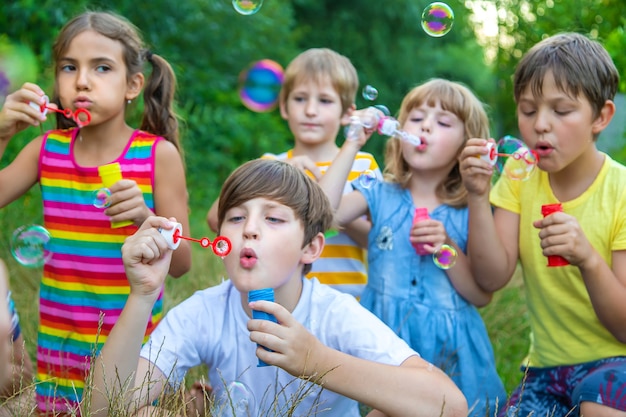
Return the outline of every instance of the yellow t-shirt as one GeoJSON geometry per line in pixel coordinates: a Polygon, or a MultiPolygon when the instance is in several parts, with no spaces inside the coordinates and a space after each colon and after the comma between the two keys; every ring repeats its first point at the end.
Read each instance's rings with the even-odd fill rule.
{"type": "MultiPolygon", "coordinates": [[[[519,243],[520,257],[530,318],[531,340],[528,358],[530,366],[544,367],[582,363],[608,357],[626,356],[626,345],[618,342],[600,322],[594,311],[579,269],[573,266],[547,267],[547,259],[542,253],[537,229],[532,226],[533,221],[542,218],[541,205],[558,202],[551,189],[547,173],[538,169],[527,181],[512,180],[503,175],[495,185],[489,198],[494,206],[519,214],[519,243]]],[[[626,168],[605,155],[605,163],[592,185],[576,199],[562,203],[563,211],[575,217],[590,243],[610,267],[612,260],[612,251],[626,250],[626,168]]]]}
{"type": "MultiPolygon", "coordinates": [[[[320,282],[331,286],[340,291],[351,294],[359,298],[367,282],[367,270],[366,266],[367,252],[343,232],[338,234],[326,239],[325,246],[320,257],[313,263],[311,272],[307,273],[308,278],[317,277],[320,282]]],[[[365,152],[359,152],[356,157],[347,181],[344,187],[344,194],[353,190],[350,182],[367,172],[382,181],[382,175],[380,169],[373,156],[365,152]]],[[[277,155],[268,153],[264,154],[261,158],[284,160],[292,158],[293,149],[277,155]]],[[[323,175],[333,161],[316,162],[323,175]]]]}

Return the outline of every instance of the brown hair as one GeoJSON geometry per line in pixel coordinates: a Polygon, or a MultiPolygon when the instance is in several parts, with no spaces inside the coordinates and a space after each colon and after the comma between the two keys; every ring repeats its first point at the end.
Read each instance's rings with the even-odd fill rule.
{"type": "Polygon", "coordinates": [[[301,53],[289,63],[285,70],[283,82],[280,92],[279,100],[281,104],[285,104],[289,95],[297,83],[304,81],[312,80],[319,83],[327,79],[329,80],[340,97],[342,106],[342,114],[346,112],[355,102],[358,85],[358,77],[356,69],[348,58],[328,48],[312,48],[301,53]]]}
{"type": "MultiPolygon", "coordinates": [[[[296,218],[300,220],[304,229],[304,239],[302,247],[311,242],[318,233],[323,233],[334,225],[334,213],[327,197],[319,185],[300,170],[289,164],[278,160],[260,159],[254,159],[240,166],[228,177],[223,186],[219,197],[218,214],[218,229],[222,226],[227,211],[255,198],[267,198],[289,207],[294,211],[296,218]]],[[[305,265],[303,274],[309,273],[312,265],[305,265]]]]}
{"type": "MultiPolygon", "coordinates": [[[[127,71],[127,78],[130,79],[130,75],[138,73],[143,71],[144,62],[149,61],[152,66],[152,72],[148,78],[143,92],[144,102],[144,110],[140,129],[150,133],[162,136],[175,145],[180,153],[178,118],[173,109],[174,98],[176,86],[176,77],[169,63],[163,58],[150,52],[144,45],[138,30],[133,24],[123,17],[109,12],[86,12],[73,18],[61,30],[53,46],[53,56],[54,62],[58,62],[68,48],[71,41],[79,34],[85,31],[92,30],[106,37],[121,43],[124,47],[123,56],[127,71]]],[[[74,122],[57,113],[57,127],[62,128],[67,128],[75,126],[74,122]]],[[[55,85],[54,101],[59,104],[57,88],[55,85]]],[[[55,76],[60,69],[55,66],[55,76]]]]}
{"type": "MultiPolygon", "coordinates": [[[[438,102],[443,109],[456,115],[464,123],[464,136],[465,142],[470,138],[489,138],[489,119],[482,103],[472,92],[469,88],[460,83],[436,78],[415,87],[406,95],[402,101],[398,117],[401,127],[407,120],[408,116],[413,109],[424,104],[435,106],[438,102]]],[[[402,154],[401,141],[391,138],[386,142],[384,175],[386,180],[397,183],[403,187],[407,186],[411,177],[411,172],[402,154]]],[[[467,205],[467,192],[462,182],[458,160],[448,175],[437,188],[436,193],[442,203],[455,207],[461,207],[467,205]]],[[[461,153],[462,145],[457,152],[461,153]]]]}
{"type": "Polygon", "coordinates": [[[533,46],[518,63],[513,80],[515,102],[529,86],[533,95],[540,97],[542,92],[543,81],[547,73],[552,72],[557,87],[563,92],[575,98],[582,94],[589,101],[594,113],[594,117],[598,116],[606,101],[614,99],[619,83],[619,74],[610,56],[606,50],[599,42],[591,40],[582,34],[574,33],[561,33],[545,39],[533,46]]]}

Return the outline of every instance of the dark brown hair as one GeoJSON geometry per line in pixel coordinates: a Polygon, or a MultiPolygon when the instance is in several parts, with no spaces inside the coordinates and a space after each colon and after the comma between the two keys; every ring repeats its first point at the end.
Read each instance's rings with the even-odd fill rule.
{"type": "Polygon", "coordinates": [[[529,86],[532,94],[538,97],[542,95],[543,82],[546,74],[552,73],[557,87],[563,92],[575,98],[581,95],[589,101],[595,117],[599,115],[607,100],[613,100],[617,91],[619,80],[619,74],[609,54],[601,44],[577,33],[561,33],[545,39],[533,46],[518,63],[513,80],[515,102],[529,86]]]}
{"type": "MultiPolygon", "coordinates": [[[[123,56],[127,71],[127,77],[130,81],[130,75],[142,72],[146,61],[152,65],[152,70],[145,85],[143,94],[144,100],[144,110],[140,129],[150,133],[162,136],[175,145],[180,152],[178,118],[173,109],[174,98],[176,86],[176,77],[170,65],[164,58],[152,53],[145,47],[138,30],[133,24],[123,17],[109,12],[93,12],[89,11],[76,16],[65,25],[60,32],[53,46],[53,59],[56,64],[68,48],[72,40],[79,34],[88,30],[94,31],[106,37],[119,42],[123,45],[123,56]]],[[[67,128],[75,126],[74,122],[57,113],[57,127],[62,128],[67,128]]],[[[59,105],[58,94],[55,87],[54,101],[59,105]]],[[[55,76],[60,69],[55,65],[55,76]]]]}

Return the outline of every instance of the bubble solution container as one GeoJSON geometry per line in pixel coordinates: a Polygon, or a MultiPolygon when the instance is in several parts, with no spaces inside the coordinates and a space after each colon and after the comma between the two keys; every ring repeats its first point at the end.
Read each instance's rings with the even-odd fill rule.
{"type": "MultiPolygon", "coordinates": [[[[424,220],[429,219],[428,209],[424,207],[417,207],[415,210],[413,220],[413,226],[417,222],[424,220]]],[[[418,255],[427,255],[428,251],[424,247],[424,243],[412,243],[412,245],[418,255]]]]}
{"type": "MultiPolygon", "coordinates": [[[[559,202],[554,204],[550,204],[542,205],[541,212],[544,218],[549,215],[556,212],[562,212],[562,206],[559,202]]],[[[559,255],[551,255],[547,257],[548,259],[548,267],[552,267],[565,266],[570,264],[566,259],[559,255]]]]}
{"type": "MultiPolygon", "coordinates": [[[[253,290],[248,293],[248,302],[259,301],[269,301],[274,302],[274,292],[273,288],[264,288],[266,289],[253,290]]],[[[252,310],[252,318],[257,319],[268,320],[277,323],[277,319],[271,314],[262,311],[252,310]]],[[[259,358],[257,366],[260,367],[265,366],[269,366],[259,358]]],[[[270,350],[266,348],[262,346],[265,350],[270,350]]]]}

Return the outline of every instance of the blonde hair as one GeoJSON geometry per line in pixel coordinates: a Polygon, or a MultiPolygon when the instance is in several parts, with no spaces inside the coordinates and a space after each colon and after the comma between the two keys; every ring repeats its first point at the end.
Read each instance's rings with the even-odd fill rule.
{"type": "MultiPolygon", "coordinates": [[[[439,103],[443,110],[453,113],[464,123],[464,142],[471,138],[489,138],[489,119],[482,103],[469,88],[460,83],[442,79],[435,78],[413,88],[404,98],[401,105],[398,117],[401,127],[407,120],[408,116],[412,110],[424,104],[434,106],[439,103]]],[[[401,141],[391,138],[386,142],[384,178],[388,181],[397,183],[403,187],[407,186],[411,177],[411,172],[402,154],[401,141]]],[[[467,203],[467,192],[462,183],[458,160],[447,177],[437,187],[436,194],[442,203],[455,207],[464,207],[467,203]]],[[[457,152],[462,151],[462,145],[457,152]]]]}
{"type": "Polygon", "coordinates": [[[289,95],[297,83],[311,80],[318,83],[322,83],[328,79],[340,97],[342,106],[342,114],[344,114],[350,107],[354,105],[359,82],[356,69],[348,58],[328,48],[313,48],[305,51],[300,54],[289,63],[285,70],[283,82],[280,93],[279,98],[281,104],[285,105],[289,95]]]}

